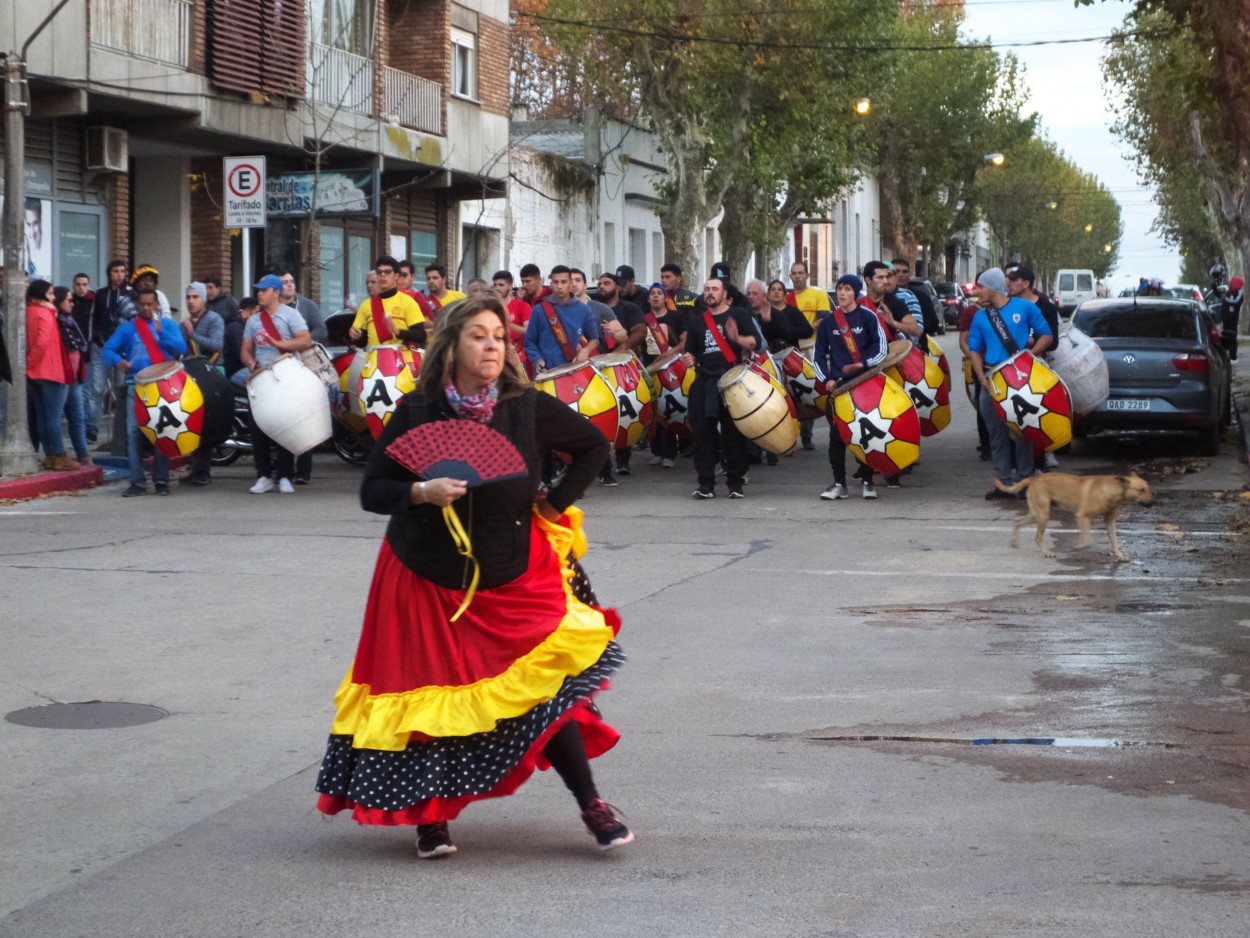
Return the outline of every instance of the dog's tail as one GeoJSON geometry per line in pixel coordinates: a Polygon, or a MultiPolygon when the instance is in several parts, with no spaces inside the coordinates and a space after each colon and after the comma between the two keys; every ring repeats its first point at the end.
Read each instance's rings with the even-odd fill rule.
{"type": "Polygon", "coordinates": [[[1031,484],[1036,477],[1030,477],[1010,486],[1006,485],[999,480],[995,478],[994,483],[999,490],[1009,493],[1014,494],[1021,492],[1031,484]]]}

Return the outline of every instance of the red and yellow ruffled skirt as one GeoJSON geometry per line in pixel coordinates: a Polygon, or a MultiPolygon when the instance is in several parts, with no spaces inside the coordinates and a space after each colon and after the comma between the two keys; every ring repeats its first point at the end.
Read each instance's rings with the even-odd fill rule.
{"type": "Polygon", "coordinates": [[[469,607],[454,624],[450,621],[466,593],[436,586],[405,567],[384,541],[376,566],[357,655],[335,697],[336,715],[316,786],[319,810],[330,815],[349,809],[359,823],[378,825],[414,824],[453,819],[471,801],[511,794],[537,769],[550,767],[541,752],[552,736],[571,720],[577,724],[592,759],[614,746],[620,735],[603,721],[592,701],[625,659],[614,639],[621,623],[615,612],[598,608],[575,558],[584,548],[580,511],[572,508],[557,526],[534,514],[528,571],[510,583],[476,592],[469,607]]]}

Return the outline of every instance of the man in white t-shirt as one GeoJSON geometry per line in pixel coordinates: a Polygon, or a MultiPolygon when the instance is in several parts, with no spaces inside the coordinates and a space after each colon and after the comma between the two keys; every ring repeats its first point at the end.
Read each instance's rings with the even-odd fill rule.
{"type": "MultiPolygon", "coordinates": [[[[273,363],[285,353],[297,353],[312,346],[312,339],[307,324],[297,311],[281,303],[282,281],[277,275],[267,274],[255,284],[255,294],[258,305],[257,313],[248,318],[244,331],[241,361],[252,373],[273,363]]],[[[295,461],[292,454],[275,443],[260,431],[253,416],[250,423],[257,480],[249,491],[254,494],[262,494],[273,490],[275,486],[270,474],[276,463],[279,491],[284,494],[294,494],[295,461]],[[276,460],[273,453],[276,448],[276,460]]]]}

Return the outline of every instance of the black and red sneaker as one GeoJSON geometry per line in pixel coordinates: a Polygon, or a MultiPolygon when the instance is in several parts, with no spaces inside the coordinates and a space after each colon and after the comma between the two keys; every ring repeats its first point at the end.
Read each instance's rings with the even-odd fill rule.
{"type": "Polygon", "coordinates": [[[582,819],[588,829],[594,836],[601,851],[606,851],[632,842],[635,836],[616,816],[617,809],[597,797],[581,814],[582,819]]]}
{"type": "Polygon", "coordinates": [[[417,847],[418,857],[424,859],[432,859],[453,854],[458,850],[452,842],[449,833],[447,821],[440,821],[434,823],[417,825],[417,847]]]}

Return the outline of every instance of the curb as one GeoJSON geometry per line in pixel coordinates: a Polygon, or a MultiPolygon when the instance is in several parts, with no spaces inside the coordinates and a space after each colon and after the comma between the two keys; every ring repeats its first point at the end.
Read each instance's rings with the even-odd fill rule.
{"type": "Polygon", "coordinates": [[[0,481],[0,501],[22,501],[49,495],[62,494],[96,487],[104,481],[104,469],[97,465],[92,465],[68,472],[44,472],[31,476],[10,480],[0,481]]]}
{"type": "Polygon", "coordinates": [[[1237,422],[1240,430],[1241,446],[1239,461],[1246,463],[1250,468],[1250,411],[1250,402],[1243,393],[1235,393],[1233,397],[1233,407],[1237,416],[1237,422]]]}

